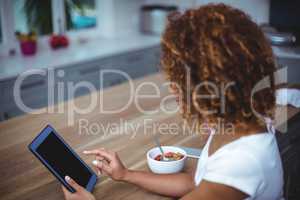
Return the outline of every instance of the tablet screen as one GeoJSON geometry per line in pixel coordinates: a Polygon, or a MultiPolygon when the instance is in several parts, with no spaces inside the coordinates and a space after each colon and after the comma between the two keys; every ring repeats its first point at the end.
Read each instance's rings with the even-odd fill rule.
{"type": "Polygon", "coordinates": [[[47,162],[63,179],[67,175],[74,179],[77,183],[84,187],[88,184],[89,180],[92,175],[86,166],[82,163],[77,158],[65,145],[54,133],[50,133],[46,139],[41,144],[37,149],[37,151],[43,159],[47,161],[47,162]]]}

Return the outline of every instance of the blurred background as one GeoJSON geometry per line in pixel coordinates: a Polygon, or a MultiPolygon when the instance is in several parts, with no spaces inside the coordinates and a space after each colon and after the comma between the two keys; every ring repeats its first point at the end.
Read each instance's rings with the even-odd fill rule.
{"type": "MultiPolygon", "coordinates": [[[[160,44],[160,36],[165,27],[166,17],[169,13],[177,10],[182,11],[209,3],[217,3],[222,2],[241,9],[250,15],[263,29],[273,48],[279,67],[288,66],[288,82],[292,84],[299,83],[300,73],[300,22],[300,2],[293,0],[221,0],[217,1],[211,0],[42,0],[0,0],[0,95],[4,98],[0,98],[0,120],[6,120],[24,113],[15,104],[13,89],[16,78],[21,74],[29,70],[35,69],[44,70],[47,75],[50,69],[54,71],[55,77],[53,81],[48,81],[47,76],[35,75],[28,76],[22,83],[20,87],[20,94],[24,104],[31,108],[41,108],[48,104],[47,90],[50,86],[56,92],[58,83],[64,83],[71,82],[75,84],[81,81],[88,81],[98,90],[120,84],[128,80],[124,76],[113,74],[100,81],[99,76],[100,71],[104,69],[116,69],[128,73],[131,78],[139,78],[159,71],[160,44]]],[[[75,97],[87,94],[92,91],[86,88],[77,88],[75,97]]],[[[68,99],[67,95],[62,99],[58,99],[55,95],[54,104],[68,99]]]]}

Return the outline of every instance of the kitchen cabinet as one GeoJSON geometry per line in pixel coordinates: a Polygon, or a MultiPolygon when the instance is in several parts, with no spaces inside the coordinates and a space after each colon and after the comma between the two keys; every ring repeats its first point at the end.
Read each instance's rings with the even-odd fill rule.
{"type": "Polygon", "coordinates": [[[1,87],[0,92],[1,97],[0,100],[0,106],[1,104],[0,109],[0,121],[3,121],[4,119],[4,117],[3,106],[2,106],[4,102],[4,100],[3,100],[5,96],[4,93],[4,82],[1,82],[0,80],[0,89],[1,87]]]}
{"type": "MultiPolygon", "coordinates": [[[[38,108],[42,106],[44,101],[45,103],[47,99],[47,73],[48,72],[44,71],[45,75],[32,75],[27,77],[22,82],[16,89],[23,103],[27,106],[31,108],[38,108]]],[[[2,86],[4,95],[3,98],[3,102],[1,102],[1,109],[3,114],[4,120],[18,115],[22,112],[17,103],[17,99],[14,93],[14,88],[17,78],[13,78],[4,82],[2,86]]]]}
{"type": "Polygon", "coordinates": [[[281,57],[277,58],[277,63],[280,68],[283,67],[288,67],[287,70],[287,82],[290,84],[300,84],[300,58],[279,58],[281,57]]]}
{"type": "MultiPolygon", "coordinates": [[[[102,81],[101,78],[101,72],[103,73],[107,70],[117,70],[121,72],[125,72],[129,77],[133,79],[149,74],[153,73],[158,71],[158,66],[160,58],[160,47],[153,47],[151,48],[145,49],[121,54],[112,56],[106,58],[95,60],[84,63],[77,64],[76,66],[69,67],[65,69],[58,69],[56,71],[63,70],[65,74],[63,78],[57,78],[57,81],[62,82],[67,90],[67,84],[71,83],[75,85],[83,81],[86,81],[90,84],[97,90],[108,87],[116,85],[127,81],[127,78],[119,73],[105,73],[102,81]]],[[[75,97],[81,96],[88,93],[90,91],[85,88],[78,88],[75,93],[75,97]]],[[[54,73],[58,75],[58,72],[54,73]]]]}
{"type": "MultiPolygon", "coordinates": [[[[22,83],[20,87],[20,96],[25,105],[31,108],[41,108],[48,105],[48,97],[53,98],[54,104],[80,96],[87,94],[91,91],[85,87],[78,87],[83,81],[97,90],[104,88],[113,86],[127,81],[127,78],[117,73],[107,73],[104,77],[104,81],[100,80],[100,72],[106,70],[119,70],[128,74],[129,77],[133,79],[149,74],[157,72],[160,58],[160,47],[158,46],[148,48],[119,54],[103,58],[96,59],[69,66],[54,69],[54,77],[53,81],[50,81],[47,76],[50,72],[45,70],[45,75],[33,75],[26,78],[22,83]],[[73,86],[76,90],[73,97],[68,97],[68,85],[73,86]],[[58,98],[58,91],[62,91],[63,96],[58,98]],[[49,93],[49,88],[53,89],[53,93],[49,93]]],[[[3,97],[0,101],[0,120],[3,120],[15,117],[24,113],[16,104],[15,97],[13,93],[13,89],[17,78],[11,79],[0,82],[0,95],[3,97]]]]}

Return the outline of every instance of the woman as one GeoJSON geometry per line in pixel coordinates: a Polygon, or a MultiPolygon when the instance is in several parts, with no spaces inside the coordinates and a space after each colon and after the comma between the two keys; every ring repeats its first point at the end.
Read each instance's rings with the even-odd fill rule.
{"type": "MultiPolygon", "coordinates": [[[[274,58],[271,47],[265,38],[263,33],[255,23],[251,21],[249,17],[241,11],[222,4],[216,5],[212,4],[193,10],[188,10],[182,15],[174,14],[170,17],[168,26],[162,38],[162,67],[168,78],[172,83],[171,87],[173,92],[178,96],[183,118],[196,120],[200,126],[204,121],[206,125],[211,128],[210,135],[204,148],[194,176],[184,173],[165,175],[158,175],[147,172],[134,171],[126,169],[116,153],[102,149],[83,152],[89,155],[95,155],[97,160],[105,160],[97,164],[97,169],[106,174],[116,181],[123,181],[137,185],[152,192],[173,197],[181,197],[185,200],[199,199],[208,200],[238,200],[245,199],[268,200],[282,199],[283,175],[280,156],[270,122],[273,117],[273,109],[275,105],[275,88],[272,74],[275,70],[274,58]],[[258,82],[267,76],[271,77],[271,87],[261,91],[252,96],[252,90],[258,82]],[[234,128],[234,134],[227,134],[213,126],[220,118],[224,124],[231,124],[234,128]],[[225,85],[223,92],[224,98],[213,98],[216,93],[212,84],[218,86],[225,85]],[[186,84],[189,72],[191,81],[189,89],[186,84]],[[205,94],[207,98],[199,98],[200,94],[205,94]],[[188,99],[192,99],[192,104],[189,104],[188,99]]],[[[66,199],[95,199],[67,176],[67,181],[78,191],[72,195],[64,189],[66,199]]]]}

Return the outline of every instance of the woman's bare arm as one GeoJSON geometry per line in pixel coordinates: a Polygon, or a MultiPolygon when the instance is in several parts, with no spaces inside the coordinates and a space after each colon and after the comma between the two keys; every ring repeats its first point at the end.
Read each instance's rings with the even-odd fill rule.
{"type": "Polygon", "coordinates": [[[187,173],[169,174],[165,175],[159,174],[161,175],[150,173],[151,172],[134,171],[130,171],[130,169],[124,179],[124,181],[137,185],[149,191],[159,194],[167,196],[176,197],[181,197],[188,193],[192,191],[195,187],[193,179],[191,175],[187,173]]]}
{"type": "Polygon", "coordinates": [[[187,173],[183,173],[164,175],[160,175],[148,172],[136,171],[126,169],[119,158],[117,153],[109,151],[102,149],[87,151],[83,152],[88,155],[95,155],[97,160],[99,160],[102,162],[97,162],[97,168],[100,172],[104,173],[109,176],[113,179],[119,181],[123,181],[134,184],[147,190],[155,193],[167,196],[177,197],[181,197],[190,192],[194,189],[194,181],[192,175],[187,173]]]}
{"type": "Polygon", "coordinates": [[[221,184],[214,183],[203,180],[200,185],[191,192],[180,199],[183,200],[242,200],[247,198],[249,196],[234,188],[221,184]]]}

